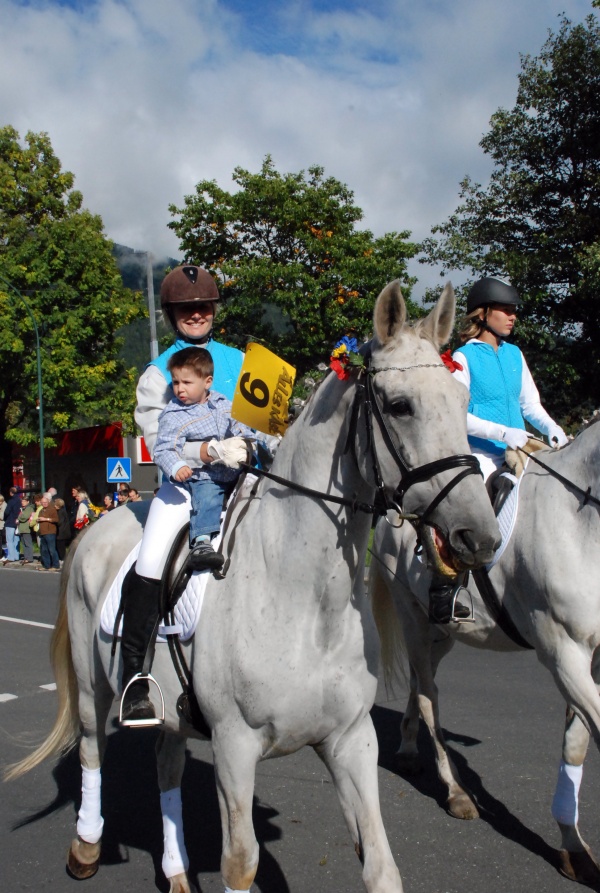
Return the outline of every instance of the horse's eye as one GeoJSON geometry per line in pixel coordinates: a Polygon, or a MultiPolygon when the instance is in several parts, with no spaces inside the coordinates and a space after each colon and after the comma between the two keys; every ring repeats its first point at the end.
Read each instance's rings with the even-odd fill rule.
{"type": "Polygon", "coordinates": [[[396,416],[401,416],[412,415],[412,409],[409,401],[405,399],[401,398],[394,401],[390,401],[387,408],[388,412],[396,416]]]}

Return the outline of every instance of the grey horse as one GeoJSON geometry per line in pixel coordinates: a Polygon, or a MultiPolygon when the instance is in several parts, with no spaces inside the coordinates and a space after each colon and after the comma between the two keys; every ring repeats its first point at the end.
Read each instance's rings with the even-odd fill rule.
{"type": "Polygon", "coordinates": [[[473,581],[467,586],[474,605],[475,623],[432,627],[427,620],[426,610],[431,573],[415,554],[415,536],[407,525],[397,530],[380,521],[375,533],[369,586],[381,635],[385,663],[390,671],[397,656],[406,652],[410,667],[410,696],[401,726],[402,739],[398,757],[400,769],[411,772],[421,767],[416,743],[420,714],[425,721],[433,741],[438,774],[447,789],[447,803],[449,814],[462,819],[478,818],[478,811],[449,756],[440,724],[436,674],[440,662],[458,640],[478,648],[514,652],[529,644],[553,677],[568,706],[562,749],[562,759],[552,811],[561,833],[560,872],[570,879],[594,886],[600,885],[600,866],[580,835],[578,824],[578,795],[581,773],[590,735],[600,747],[600,550],[600,422],[585,428],[569,445],[558,451],[545,450],[530,458],[520,482],[518,512],[512,536],[490,572],[490,579],[516,629],[512,639],[490,616],[473,581]],[[534,462],[535,456],[563,480],[534,462]]]}
{"type": "MultiPolygon", "coordinates": [[[[381,478],[387,499],[399,499],[397,488],[402,479],[404,511],[420,524],[430,551],[438,546],[463,568],[489,561],[499,541],[498,529],[480,476],[467,470],[466,395],[439,360],[439,347],[451,334],[454,316],[454,292],[449,284],[429,317],[410,325],[398,283],[392,283],[379,295],[374,312],[374,338],[363,353],[364,364],[342,378],[330,373],[283,440],[271,471],[290,484],[264,479],[238,528],[231,565],[225,580],[209,579],[198,630],[185,649],[195,679],[201,708],[210,727],[223,835],[221,870],[226,891],[249,891],[255,876],[259,850],[251,820],[256,762],[311,745],[329,769],[363,870],[363,881],[368,893],[401,893],[402,885],[382,824],[377,781],[377,744],[369,712],[377,689],[379,642],[362,578],[377,480],[381,478]],[[374,422],[365,397],[365,381],[380,412],[374,422]],[[321,498],[293,488],[305,485],[328,496],[321,498]]],[[[105,723],[119,685],[119,650],[113,659],[110,638],[98,628],[102,602],[122,562],[142,535],[143,519],[126,506],[104,517],[74,545],[63,570],[61,610],[52,644],[59,699],[59,717],[45,744],[13,770],[17,775],[79,740],[84,779],[77,835],[69,855],[69,870],[80,878],[97,870],[101,842],[100,769],[106,743],[105,723]]],[[[198,735],[176,712],[175,703],[180,688],[165,646],[158,646],[153,671],[165,695],[166,719],[156,747],[161,803],[173,833],[165,839],[163,866],[173,891],[189,893],[179,794],[187,736],[198,735]]]]}

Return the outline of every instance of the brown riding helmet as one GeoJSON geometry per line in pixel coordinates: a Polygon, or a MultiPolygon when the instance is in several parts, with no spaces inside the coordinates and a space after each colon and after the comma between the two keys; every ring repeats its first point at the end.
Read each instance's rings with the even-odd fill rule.
{"type": "Polygon", "coordinates": [[[207,271],[200,267],[188,264],[184,264],[174,269],[165,276],[161,288],[161,307],[168,311],[168,306],[177,303],[210,302],[218,302],[220,297],[215,280],[207,271]]]}

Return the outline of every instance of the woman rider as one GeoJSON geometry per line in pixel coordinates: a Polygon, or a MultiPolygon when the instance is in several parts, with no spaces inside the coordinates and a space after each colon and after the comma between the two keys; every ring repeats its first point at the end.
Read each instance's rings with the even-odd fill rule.
{"type": "MultiPolygon", "coordinates": [[[[551,446],[558,449],[569,441],[563,430],[551,418],[541,404],[539,393],[520,349],[505,340],[512,332],[516,319],[516,311],[520,298],[515,288],[498,277],[483,277],[472,286],[467,297],[467,314],[460,332],[461,347],[451,357],[457,365],[453,372],[454,376],[468,388],[470,396],[467,419],[467,431],[472,453],[477,457],[485,480],[503,464],[506,447],[516,449],[524,446],[528,438],[525,428],[525,420],[547,437],[551,446]]],[[[471,611],[454,601],[456,585],[440,584],[435,579],[430,592],[430,619],[434,624],[469,618],[471,611]]]]}
{"type": "MultiPolygon", "coordinates": [[[[191,345],[203,346],[211,353],[215,366],[213,388],[232,400],[244,357],[241,351],[215,341],[212,336],[216,306],[220,299],[216,283],[208,272],[197,266],[186,264],[174,269],[165,277],[161,289],[161,306],[175,333],[175,342],[145,369],[137,385],[135,418],[151,456],[156,442],[159,415],[172,397],[167,361],[173,353],[191,345]]],[[[146,653],[152,642],[159,617],[159,596],[162,573],[175,536],[189,518],[190,507],[189,494],[183,489],[166,480],[152,501],[137,561],[125,577],[122,590],[123,628],[121,648],[123,663],[123,688],[138,673],[142,672],[146,653]]],[[[148,695],[148,681],[142,680],[131,684],[125,693],[122,704],[122,720],[124,725],[152,725],[158,722],[148,695]]],[[[221,460],[235,468],[247,458],[246,444],[241,438],[231,438],[220,443],[221,460]]],[[[184,456],[196,466],[212,459],[200,458],[201,442],[190,442],[185,445],[184,456]]]]}

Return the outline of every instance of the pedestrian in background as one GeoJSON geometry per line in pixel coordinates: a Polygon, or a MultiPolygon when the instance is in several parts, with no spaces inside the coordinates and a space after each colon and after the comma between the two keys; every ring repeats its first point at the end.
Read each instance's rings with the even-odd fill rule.
{"type": "Polygon", "coordinates": [[[17,526],[17,518],[21,510],[20,496],[17,488],[13,486],[9,491],[9,499],[7,503],[4,516],[7,551],[7,557],[2,559],[4,566],[17,562],[19,559],[17,534],[16,530],[17,526]]]}
{"type": "Polygon", "coordinates": [[[56,547],[61,565],[65,558],[67,547],[71,539],[71,530],[70,523],[64,500],[56,497],[53,502],[58,514],[58,529],[56,543],[56,547]]]}
{"type": "Polygon", "coordinates": [[[142,497],[140,496],[139,492],[136,488],[130,487],[129,490],[129,501],[135,502],[142,501],[142,497]]]}
{"type": "Polygon", "coordinates": [[[103,498],[103,506],[101,510],[100,515],[104,515],[111,511],[115,508],[114,501],[114,497],[112,492],[107,492],[103,498]]]}
{"type": "Polygon", "coordinates": [[[75,525],[79,508],[79,503],[77,499],[77,494],[79,489],[83,489],[78,486],[74,486],[71,490],[72,501],[68,510],[71,533],[71,539],[73,539],[79,532],[75,525]]]}
{"type": "Polygon", "coordinates": [[[0,494],[0,546],[1,556],[2,560],[5,556],[5,525],[4,518],[6,507],[6,501],[3,495],[0,494]]]}
{"type": "Polygon", "coordinates": [[[129,487],[125,487],[121,485],[119,489],[117,499],[118,497],[118,504],[122,505],[126,504],[129,500],[130,491],[129,487]]]}
{"type": "Polygon", "coordinates": [[[75,499],[78,506],[74,525],[75,533],[76,534],[86,526],[90,521],[89,513],[90,509],[90,500],[87,491],[82,487],[78,487],[76,490],[76,494],[75,499]]]}
{"type": "Polygon", "coordinates": [[[46,492],[42,497],[41,502],[41,511],[38,518],[40,551],[42,566],[39,570],[52,571],[59,571],[60,567],[60,562],[56,548],[56,543],[58,528],[58,513],[46,492]]]}
{"type": "Polygon", "coordinates": [[[21,510],[17,519],[17,531],[22,552],[22,557],[21,561],[22,565],[33,564],[33,538],[29,523],[29,519],[36,509],[30,502],[27,496],[24,493],[21,497],[21,510]]]}

